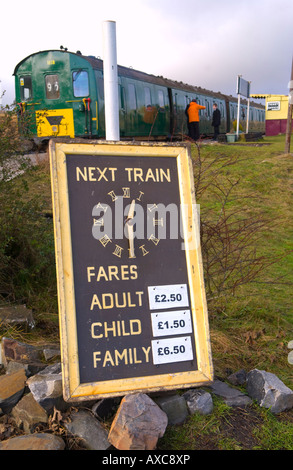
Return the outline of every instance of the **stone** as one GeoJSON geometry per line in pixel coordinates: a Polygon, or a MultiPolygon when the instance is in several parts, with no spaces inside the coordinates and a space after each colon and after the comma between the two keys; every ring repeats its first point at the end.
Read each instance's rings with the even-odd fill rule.
{"type": "MultiPolygon", "coordinates": [[[[54,357],[60,356],[60,348],[58,344],[52,343],[35,346],[20,342],[11,338],[7,338],[3,337],[1,343],[1,348],[0,361],[6,368],[11,361],[16,362],[27,364],[41,364],[44,360],[48,361],[54,357]]],[[[47,365],[45,363],[44,367],[47,365]]]]}
{"type": "Polygon", "coordinates": [[[288,363],[292,365],[293,365],[293,351],[290,351],[288,355],[288,363]]]}
{"type": "Polygon", "coordinates": [[[240,391],[219,380],[215,380],[211,385],[209,385],[213,393],[217,396],[221,397],[225,403],[229,406],[234,407],[238,407],[250,405],[253,401],[249,397],[240,391]]]}
{"type": "Polygon", "coordinates": [[[104,428],[94,416],[91,412],[80,410],[70,414],[69,421],[64,423],[65,426],[68,431],[75,436],[77,436],[85,447],[90,450],[107,450],[111,445],[108,440],[108,434],[104,428]]]}
{"type": "Polygon", "coordinates": [[[32,392],[22,397],[22,398],[12,410],[11,414],[15,420],[17,426],[23,429],[27,433],[33,432],[37,424],[46,424],[48,421],[48,417],[46,412],[33,397],[32,392]]]}
{"type": "Polygon", "coordinates": [[[277,414],[290,409],[293,407],[293,391],[284,384],[275,374],[261,370],[254,369],[248,373],[247,380],[247,391],[250,397],[256,400],[261,407],[269,408],[272,413],[277,414]]]}
{"type": "Polygon", "coordinates": [[[228,381],[233,385],[238,386],[238,385],[242,386],[246,384],[247,375],[244,369],[242,369],[238,371],[230,375],[229,374],[228,381]]]}
{"type": "Polygon", "coordinates": [[[48,366],[44,363],[39,362],[29,363],[24,363],[12,361],[10,361],[7,366],[6,369],[6,374],[9,374],[19,370],[22,369],[24,370],[27,378],[31,376],[36,374],[48,366]]]}
{"type": "Polygon", "coordinates": [[[108,437],[110,443],[118,450],[155,450],[158,439],[163,436],[168,423],[168,417],[152,399],[143,393],[137,393],[132,395],[126,395],[121,402],[118,410],[112,423],[108,437]]]}
{"type": "Polygon", "coordinates": [[[181,395],[175,395],[160,397],[154,400],[159,406],[166,414],[168,418],[168,425],[172,425],[179,424],[183,423],[189,415],[187,406],[186,401],[181,395]]]}
{"type": "Polygon", "coordinates": [[[61,368],[61,364],[57,363],[46,367],[46,368],[37,374],[31,377],[27,380],[27,384],[36,401],[49,413],[53,412],[54,407],[60,410],[64,410],[68,407],[67,403],[63,400],[62,379],[61,368]]]}
{"type": "Polygon", "coordinates": [[[19,436],[11,438],[7,440],[0,442],[0,450],[64,450],[65,446],[65,443],[62,438],[53,434],[37,433],[36,434],[19,436]]]}
{"type": "Polygon", "coordinates": [[[12,407],[19,401],[23,394],[25,389],[26,377],[24,369],[19,370],[13,373],[0,376],[0,406],[4,413],[9,413],[12,407]]]}
{"type": "Polygon", "coordinates": [[[189,413],[192,415],[197,412],[202,415],[206,415],[212,413],[213,409],[213,402],[211,394],[201,389],[196,390],[189,390],[182,395],[182,396],[186,401],[189,413]]]}
{"type": "Polygon", "coordinates": [[[25,363],[36,362],[41,362],[43,355],[41,348],[26,344],[13,339],[4,337],[1,342],[2,356],[2,362],[6,368],[9,361],[21,362],[25,363]]]}
{"type": "Polygon", "coordinates": [[[32,310],[27,309],[25,305],[6,305],[0,307],[0,324],[8,326],[17,326],[25,331],[29,331],[31,329],[35,327],[35,322],[33,316],[32,310]]]}
{"type": "Polygon", "coordinates": [[[45,347],[43,350],[44,357],[46,361],[48,361],[54,357],[58,357],[61,355],[60,350],[60,348],[54,347],[45,347]]]}

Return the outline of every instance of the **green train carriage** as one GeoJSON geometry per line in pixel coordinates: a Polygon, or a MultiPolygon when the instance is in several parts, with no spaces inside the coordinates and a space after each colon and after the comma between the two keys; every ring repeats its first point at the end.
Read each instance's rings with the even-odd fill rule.
{"type": "MultiPolygon", "coordinates": [[[[56,136],[101,138],[105,136],[104,91],[103,82],[103,62],[99,59],[57,50],[40,52],[31,55],[17,65],[14,72],[16,99],[21,113],[28,112],[32,115],[31,133],[35,138],[41,140],[56,136]]],[[[134,137],[138,136],[147,137],[151,132],[153,136],[166,136],[169,132],[170,112],[168,92],[165,86],[159,84],[155,84],[150,80],[143,82],[141,78],[148,79],[148,75],[142,77],[138,80],[134,71],[119,66],[119,108],[120,132],[121,136],[134,137]]]]}
{"type": "MultiPolygon", "coordinates": [[[[105,138],[105,121],[103,71],[103,61],[92,56],[83,56],[79,53],[72,53],[65,50],[52,50],[33,53],[17,65],[14,72],[16,100],[21,114],[29,115],[31,124],[30,132],[36,141],[47,140],[51,137],[62,137],[105,138]]],[[[230,100],[224,95],[151,75],[118,65],[119,110],[120,138],[140,138],[169,139],[186,136],[187,132],[187,123],[185,113],[186,106],[193,98],[197,98],[199,103],[207,107],[200,111],[200,132],[204,135],[210,135],[214,132],[211,125],[212,117],[212,103],[217,103],[222,115],[220,133],[230,131],[231,124],[230,113],[230,100]]]]}

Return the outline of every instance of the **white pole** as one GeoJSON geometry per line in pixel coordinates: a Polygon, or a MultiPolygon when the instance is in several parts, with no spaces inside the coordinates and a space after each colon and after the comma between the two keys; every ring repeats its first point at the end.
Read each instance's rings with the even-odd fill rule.
{"type": "Polygon", "coordinates": [[[116,45],[116,23],[113,21],[105,21],[103,24],[103,35],[104,57],[103,61],[104,77],[105,112],[106,136],[106,140],[115,141],[120,141],[119,122],[119,111],[118,88],[117,56],[116,45]]]}
{"type": "Polygon", "coordinates": [[[237,87],[238,101],[237,118],[237,127],[236,131],[237,139],[238,140],[239,133],[240,115],[240,81],[241,75],[238,75],[237,78],[237,87]]]}

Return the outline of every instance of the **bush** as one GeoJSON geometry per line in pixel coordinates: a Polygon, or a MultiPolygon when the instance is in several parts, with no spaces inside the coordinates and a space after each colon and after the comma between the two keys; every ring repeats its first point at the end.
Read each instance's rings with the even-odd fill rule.
{"type": "Polygon", "coordinates": [[[240,198],[237,192],[240,180],[224,175],[229,173],[228,169],[237,163],[238,158],[234,156],[202,156],[200,146],[197,146],[197,152],[193,156],[193,161],[195,177],[195,190],[197,202],[205,201],[201,208],[201,244],[206,291],[208,301],[234,294],[239,287],[256,280],[276,259],[260,254],[256,248],[256,243],[272,221],[267,219],[263,214],[250,212],[249,207],[255,196],[251,193],[241,196],[242,202],[240,206],[234,203],[240,198]]]}
{"type": "MultiPolygon", "coordinates": [[[[38,169],[30,167],[30,162],[23,155],[23,140],[19,137],[15,110],[14,112],[7,108],[1,111],[0,126],[0,223],[1,227],[0,238],[0,298],[13,302],[31,303],[42,294],[45,298],[52,288],[52,302],[56,302],[56,297],[53,293],[57,285],[52,286],[52,281],[55,277],[54,248],[54,241],[52,223],[52,219],[44,216],[44,210],[46,202],[40,195],[30,190],[28,181],[37,177],[38,169]],[[19,178],[14,176],[25,172],[25,177],[19,178]]],[[[50,185],[49,177],[45,184],[50,185]]]]}

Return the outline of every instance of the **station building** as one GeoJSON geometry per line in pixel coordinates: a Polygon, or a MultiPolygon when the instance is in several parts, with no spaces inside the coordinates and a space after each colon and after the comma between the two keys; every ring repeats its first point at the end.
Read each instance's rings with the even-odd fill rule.
{"type": "Polygon", "coordinates": [[[280,134],[285,134],[286,130],[288,114],[288,95],[264,94],[254,94],[249,96],[252,98],[261,99],[265,99],[265,132],[266,136],[272,136],[280,134]]]}

